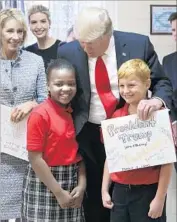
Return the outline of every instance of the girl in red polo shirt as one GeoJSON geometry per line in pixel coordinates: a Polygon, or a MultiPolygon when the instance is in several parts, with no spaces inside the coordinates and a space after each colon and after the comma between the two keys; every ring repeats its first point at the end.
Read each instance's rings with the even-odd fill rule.
{"type": "MultiPolygon", "coordinates": [[[[152,167],[109,174],[107,162],[105,161],[102,189],[102,198],[104,207],[111,209],[111,222],[166,222],[165,205],[166,195],[171,176],[172,168],[172,164],[168,164],[160,166],[152,167]],[[112,201],[108,191],[111,180],[114,184],[112,197],[112,201]]],[[[137,107],[140,101],[147,98],[147,94],[151,84],[150,77],[150,69],[145,63],[145,62],[139,59],[134,59],[126,62],[121,66],[118,72],[119,86],[120,95],[124,99],[125,105],[121,108],[115,111],[115,112],[111,118],[124,116],[137,113],[137,107]]]]}
{"type": "Polygon", "coordinates": [[[81,157],[78,153],[78,145],[75,138],[75,132],[73,122],[71,115],[72,110],[69,105],[76,93],[76,86],[75,71],[72,65],[68,61],[61,59],[53,61],[49,66],[47,71],[49,98],[34,109],[30,114],[27,125],[27,148],[29,156],[29,163],[26,175],[24,180],[23,195],[22,214],[24,221],[33,222],[83,222],[85,221],[83,213],[82,202],[86,185],[85,170],[83,162],[81,157]]]}

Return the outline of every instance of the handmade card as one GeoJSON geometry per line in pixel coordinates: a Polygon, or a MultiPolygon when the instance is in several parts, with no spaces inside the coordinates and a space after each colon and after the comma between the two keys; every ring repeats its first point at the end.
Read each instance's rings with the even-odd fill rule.
{"type": "Polygon", "coordinates": [[[101,125],[102,129],[103,137],[106,153],[109,171],[110,173],[115,172],[124,171],[147,167],[165,164],[172,163],[176,161],[176,157],[174,144],[174,140],[172,134],[172,129],[169,117],[168,109],[166,109],[155,112],[150,119],[145,121],[141,121],[136,115],[131,115],[123,117],[120,117],[102,121],[101,125]]]}

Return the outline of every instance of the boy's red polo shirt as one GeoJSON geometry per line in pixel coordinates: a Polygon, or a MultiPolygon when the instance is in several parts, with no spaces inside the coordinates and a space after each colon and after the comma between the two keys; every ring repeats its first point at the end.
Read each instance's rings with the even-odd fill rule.
{"type": "Polygon", "coordinates": [[[28,120],[27,127],[27,151],[41,152],[43,153],[43,157],[46,162],[49,166],[68,165],[76,163],[82,159],[78,154],[78,145],[75,139],[75,131],[71,114],[71,109],[70,111],[63,107],[55,103],[52,99],[48,98],[48,99],[36,107],[31,113],[28,120]]]}
{"type": "MultiPolygon", "coordinates": [[[[161,166],[154,166],[156,167],[151,167],[139,169],[127,171],[121,172],[111,173],[111,177],[112,181],[123,184],[139,185],[143,185],[156,183],[159,181],[160,167],[161,166]]],[[[128,104],[124,104],[126,105],[122,108],[116,111],[115,112],[112,117],[113,118],[117,117],[121,117],[129,115],[128,112],[128,104]]]]}

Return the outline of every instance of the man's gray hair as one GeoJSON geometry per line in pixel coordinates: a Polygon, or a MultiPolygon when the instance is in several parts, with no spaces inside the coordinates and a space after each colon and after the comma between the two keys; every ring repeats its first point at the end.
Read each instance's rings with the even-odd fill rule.
{"type": "Polygon", "coordinates": [[[84,9],[79,13],[74,26],[74,32],[77,39],[81,41],[89,42],[94,40],[106,34],[110,34],[111,37],[113,31],[112,22],[107,10],[105,9],[94,7],[89,7],[84,9]]]}

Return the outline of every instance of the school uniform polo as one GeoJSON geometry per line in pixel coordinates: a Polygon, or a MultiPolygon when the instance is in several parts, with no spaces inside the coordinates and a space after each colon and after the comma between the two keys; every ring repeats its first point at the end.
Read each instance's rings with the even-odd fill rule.
{"type": "Polygon", "coordinates": [[[78,145],[75,138],[75,131],[73,122],[71,114],[71,108],[67,109],[63,107],[55,102],[50,98],[49,98],[36,107],[31,113],[28,120],[27,127],[27,150],[33,152],[43,152],[43,158],[49,166],[54,166],[67,165],[74,164],[80,161],[82,159],[78,153],[78,145]]]}
{"type": "MultiPolygon", "coordinates": [[[[141,185],[155,184],[156,183],[159,181],[160,167],[161,166],[157,166],[153,167],[150,167],[139,169],[127,171],[112,173],[110,174],[112,181],[122,184],[141,185]]],[[[125,104],[125,105],[123,108],[116,110],[112,117],[112,118],[121,117],[129,115],[128,112],[128,104],[125,104]]]]}

